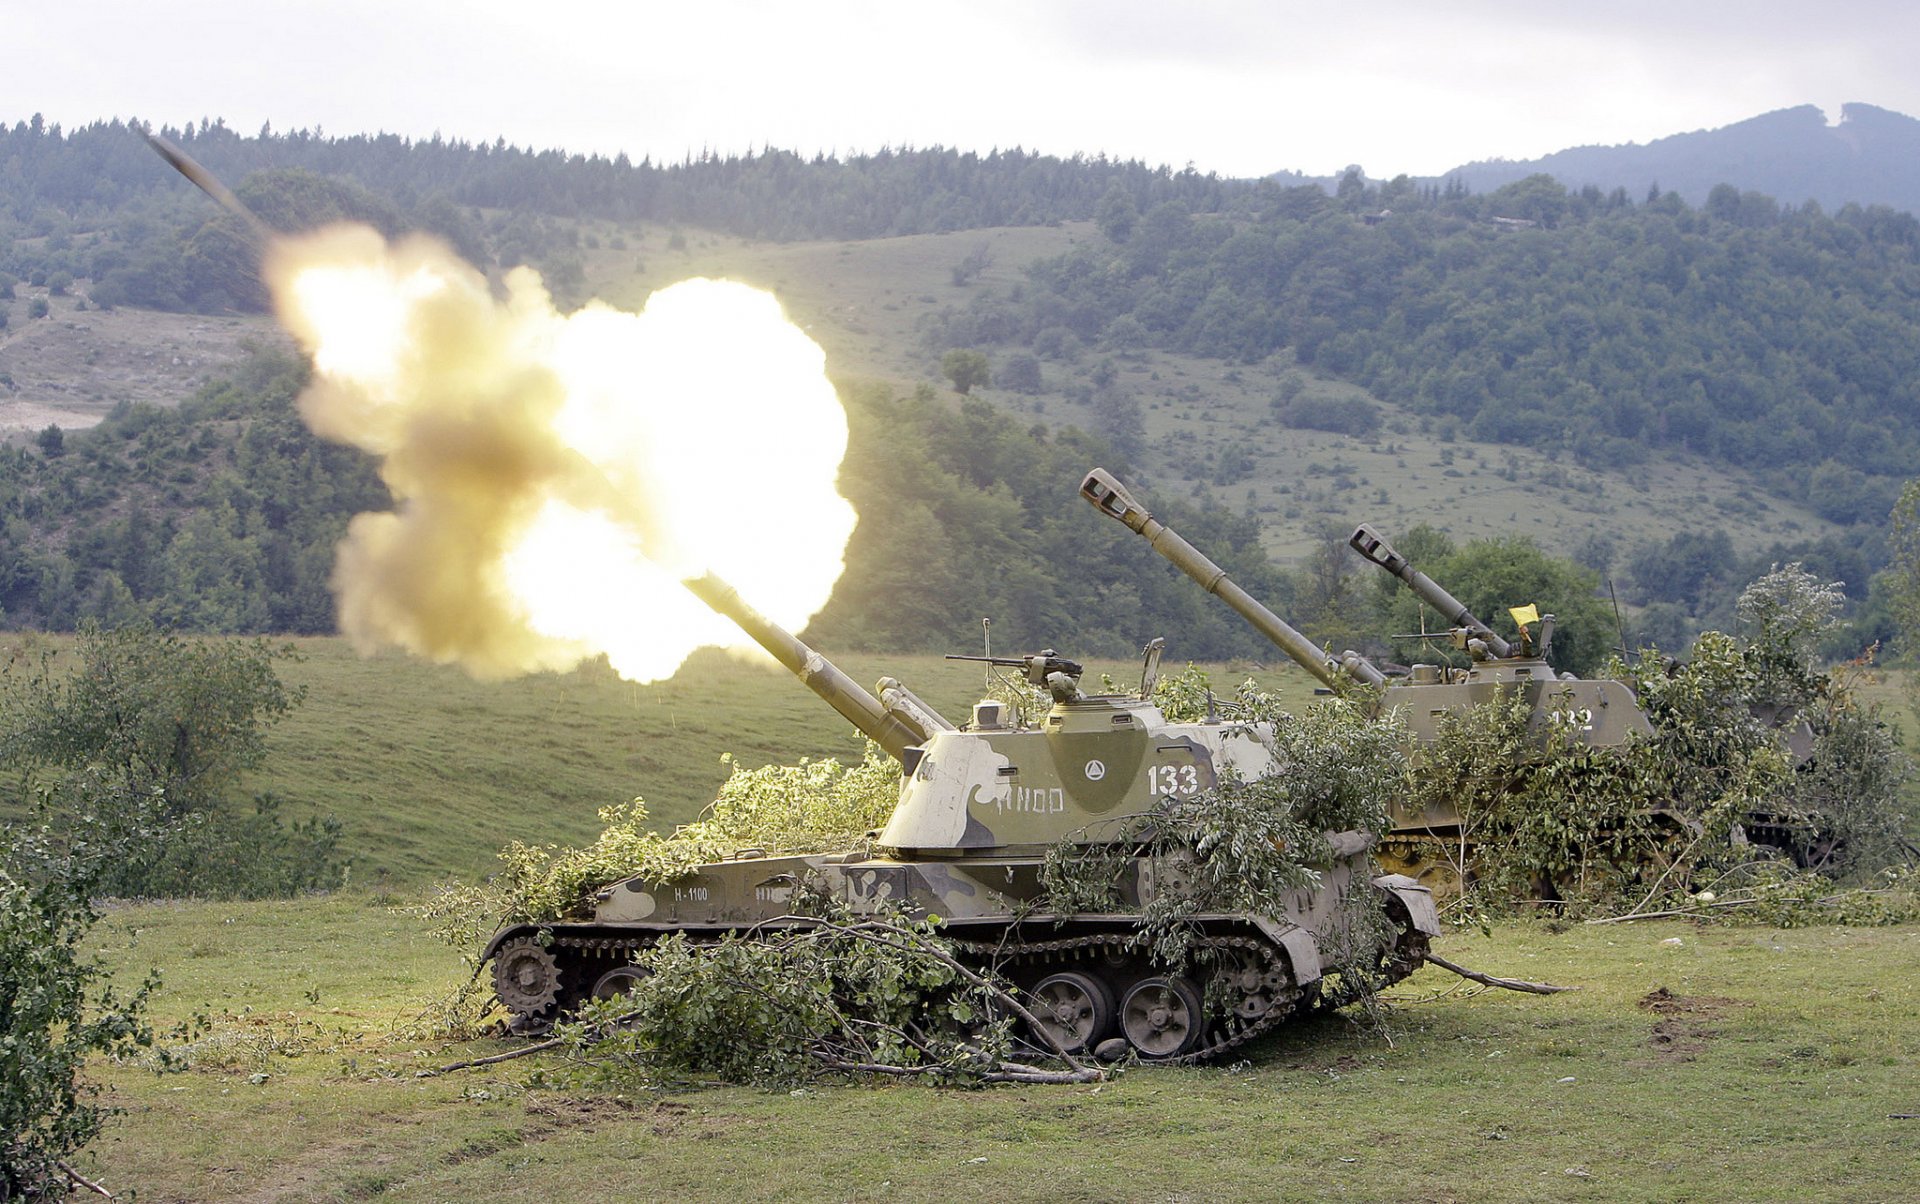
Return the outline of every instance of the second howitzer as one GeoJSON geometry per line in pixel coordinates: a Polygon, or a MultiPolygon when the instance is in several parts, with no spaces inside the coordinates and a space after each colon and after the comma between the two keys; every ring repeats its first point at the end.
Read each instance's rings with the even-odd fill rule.
{"type": "MultiPolygon", "coordinates": [[[[1632,734],[1649,735],[1652,729],[1630,690],[1619,681],[1561,678],[1544,659],[1551,635],[1551,616],[1543,625],[1543,638],[1518,650],[1472,614],[1464,604],[1414,567],[1371,528],[1361,527],[1351,541],[1356,550],[1398,577],[1445,617],[1459,643],[1473,659],[1468,669],[1416,663],[1407,677],[1391,679],[1352,650],[1333,658],[1227,580],[1225,572],[1145,510],[1110,473],[1096,468],[1082,481],[1081,494],[1098,509],[1142,535],[1155,550],[1240,613],[1275,646],[1327,686],[1337,686],[1343,679],[1380,687],[1380,707],[1399,711],[1414,739],[1416,765],[1420,747],[1439,739],[1443,725],[1477,705],[1520,696],[1529,703],[1529,732],[1541,743],[1559,737],[1594,746],[1618,746],[1632,734]]],[[[1451,805],[1435,802],[1423,808],[1404,803],[1391,811],[1392,826],[1374,852],[1382,866],[1401,870],[1440,890],[1454,886],[1472,851],[1463,847],[1461,817],[1451,805]],[[1445,858],[1431,855],[1434,847],[1450,850],[1445,858]]]]}
{"type": "Polygon", "coordinates": [[[1449,624],[1453,643],[1467,653],[1470,665],[1463,669],[1434,664],[1415,664],[1405,684],[1395,684],[1389,701],[1409,704],[1409,723],[1419,740],[1437,739],[1439,721],[1459,710],[1517,692],[1530,702],[1529,731],[1538,741],[1558,736],[1591,747],[1618,747],[1634,736],[1651,736],[1652,727],[1631,691],[1623,682],[1556,673],[1548,662],[1555,616],[1542,616],[1538,638],[1528,638],[1523,627],[1519,646],[1498,635],[1450,593],[1412,565],[1370,526],[1360,525],[1348,542],[1358,553],[1402,581],[1449,624]]]}

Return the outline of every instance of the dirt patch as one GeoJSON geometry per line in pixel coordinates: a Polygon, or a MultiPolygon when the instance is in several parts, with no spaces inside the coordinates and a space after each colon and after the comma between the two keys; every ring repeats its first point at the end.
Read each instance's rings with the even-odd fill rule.
{"type": "Polygon", "coordinates": [[[1660,985],[1637,1002],[1639,1006],[1660,1018],[1653,1025],[1648,1044],[1663,1062],[1691,1062],[1705,1050],[1710,1040],[1720,1034],[1711,1022],[1723,1016],[1731,1009],[1746,1006],[1745,1002],[1724,997],[1676,995],[1660,985]]]}
{"type": "Polygon", "coordinates": [[[591,1125],[630,1114],[643,1107],[650,1111],[662,1109],[686,1110],[686,1106],[667,1101],[641,1105],[628,1098],[613,1096],[530,1095],[526,1098],[525,1109],[529,1117],[536,1118],[535,1127],[556,1128],[591,1125]]]}
{"type": "Polygon", "coordinates": [[[52,423],[72,431],[95,425],[120,402],[174,406],[210,380],[226,375],[245,358],[252,342],[289,347],[290,341],[263,315],[214,316],[164,313],[129,308],[76,311],[70,298],[54,298],[53,316],[29,321],[16,310],[8,327],[0,328],[0,370],[11,384],[0,383],[0,429],[39,430],[52,423]]]}
{"type": "Polygon", "coordinates": [[[710,1138],[726,1131],[729,1126],[726,1118],[714,1116],[706,1110],[669,1100],[636,1100],[623,1097],[590,1096],[545,1096],[527,1103],[526,1110],[532,1122],[524,1132],[523,1139],[528,1142],[539,1140],[558,1130],[574,1127],[587,1127],[625,1121],[644,1125],[656,1136],[710,1138]]]}

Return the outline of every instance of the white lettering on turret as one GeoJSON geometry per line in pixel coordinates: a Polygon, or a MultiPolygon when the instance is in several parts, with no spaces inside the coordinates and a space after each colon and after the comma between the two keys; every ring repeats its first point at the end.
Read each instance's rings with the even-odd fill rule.
{"type": "Polygon", "coordinates": [[[1062,813],[1065,809],[1065,788],[1032,788],[1016,786],[1005,792],[994,795],[991,800],[996,813],[1025,813],[1048,814],[1062,813]]]}
{"type": "Polygon", "coordinates": [[[695,902],[707,902],[709,898],[709,889],[705,886],[695,886],[691,887],[673,887],[676,901],[695,902]]]}

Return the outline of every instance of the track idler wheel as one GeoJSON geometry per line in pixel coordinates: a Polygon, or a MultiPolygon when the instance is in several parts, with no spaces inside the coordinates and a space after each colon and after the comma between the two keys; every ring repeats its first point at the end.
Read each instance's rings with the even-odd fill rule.
{"type": "Polygon", "coordinates": [[[1038,982],[1029,993],[1031,997],[1029,1009],[1046,1032],[1033,1034],[1045,1044],[1047,1034],[1065,1051],[1072,1053],[1088,1050],[1105,1038],[1113,1025],[1115,1010],[1113,995],[1106,983],[1088,974],[1070,971],[1054,974],[1038,982]]]}
{"type": "Polygon", "coordinates": [[[1247,950],[1230,950],[1223,954],[1212,980],[1234,1016],[1247,1023],[1254,1023],[1263,1019],[1277,1007],[1293,998],[1292,982],[1284,966],[1276,959],[1264,959],[1247,950]]]}
{"type": "Polygon", "coordinates": [[[1155,976],[1141,980],[1127,991],[1120,1005],[1120,1021],[1123,1035],[1144,1060],[1162,1060],[1180,1057],[1198,1046],[1203,1036],[1203,1007],[1200,993],[1188,979],[1178,976],[1155,976]]]}

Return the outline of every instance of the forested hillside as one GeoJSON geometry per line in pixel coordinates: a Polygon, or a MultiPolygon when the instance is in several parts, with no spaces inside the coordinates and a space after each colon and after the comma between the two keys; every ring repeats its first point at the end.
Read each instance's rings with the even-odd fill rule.
{"type": "MultiPolygon", "coordinates": [[[[7,624],[66,629],[89,617],[109,624],[145,617],[188,631],[317,633],[335,630],[328,581],[334,549],[353,513],[390,505],[369,458],[312,436],[293,408],[305,368],[284,352],[262,349],[231,379],[209,387],[176,409],[126,405],[90,431],[45,433],[33,445],[0,450],[0,601],[7,624]]],[[[899,398],[879,385],[845,388],[854,434],[841,485],[863,517],[850,548],[848,572],[814,631],[840,648],[967,650],[977,648],[980,617],[991,616],[1002,639],[1124,657],[1153,635],[1178,633],[1178,655],[1210,658],[1262,654],[1265,644],[1168,566],[1125,546],[1132,537],[1078,501],[1072,486],[1096,462],[1126,466],[1097,437],[1030,426],[978,401],[955,410],[927,393],[899,398]]],[[[1259,550],[1255,524],[1221,510],[1190,512],[1173,512],[1250,586],[1284,605],[1291,586],[1259,550]]]]}
{"type": "MultiPolygon", "coordinates": [[[[307,370],[286,351],[262,347],[235,373],[174,408],[126,404],[89,431],[47,430],[31,443],[0,450],[0,623],[67,630],[88,618],[112,625],[146,618],[187,631],[314,634],[336,629],[329,583],[335,547],[351,515],[391,504],[367,457],[313,436],[293,408],[307,370]]],[[[840,483],[861,516],[838,588],[806,634],[832,648],[898,651],[969,651],[978,647],[981,617],[992,617],[998,648],[1058,647],[1080,655],[1128,657],[1150,638],[1166,635],[1177,658],[1277,660],[1272,646],[1128,532],[1079,501],[1073,489],[1088,467],[1104,465],[1142,485],[1149,483],[1102,437],[1021,419],[979,399],[954,406],[926,387],[904,394],[879,384],[843,384],[852,436],[840,483]]],[[[1144,490],[1155,510],[1256,595],[1317,641],[1396,658],[1408,652],[1383,637],[1416,626],[1403,590],[1365,569],[1333,527],[1301,566],[1283,570],[1262,550],[1258,520],[1217,506],[1195,507],[1144,490]]],[[[1462,544],[1421,526],[1398,534],[1403,548],[1484,616],[1500,620],[1519,581],[1529,600],[1569,621],[1557,648],[1569,667],[1591,670],[1611,643],[1612,620],[1594,600],[1600,577],[1517,536],[1462,544]]],[[[1674,648],[1684,641],[1689,615],[1731,622],[1728,599],[1772,563],[1798,557],[1825,576],[1848,577],[1863,597],[1868,564],[1856,548],[1816,544],[1737,555],[1724,536],[1699,535],[1633,549],[1626,570],[1657,590],[1634,634],[1674,648]]],[[[1891,629],[1882,603],[1835,636],[1833,655],[1851,655],[1891,629]]]]}
{"type": "MultiPolygon", "coordinates": [[[[1213,211],[1247,185],[1133,162],[1046,156],[1013,149],[982,155],[936,148],[884,150],[841,160],[777,151],[658,164],[437,138],[420,142],[389,135],[328,138],[318,131],[242,135],[217,122],[160,130],[224,180],[271,225],[288,230],[341,216],[365,220],[387,232],[419,228],[442,236],[482,268],[530,262],[578,275],[579,235],[558,218],[685,224],[751,237],[853,239],[1086,218],[1109,189],[1119,186],[1142,207],[1171,202],[1196,211],[1213,211]]],[[[66,132],[37,118],[0,129],[0,270],[23,279],[90,279],[93,301],[195,311],[263,307],[236,223],[207,205],[147,148],[137,127],[114,120],[66,132]]]]}
{"type": "Polygon", "coordinates": [[[306,368],[284,352],[261,350],[232,379],[212,385],[175,408],[124,405],[97,427],[70,435],[51,427],[30,445],[0,448],[0,603],[7,625],[68,629],[85,617],[112,624],[142,617],[185,630],[308,633],[334,630],[332,600],[327,588],[334,547],[353,512],[387,506],[387,495],[364,455],[314,438],[292,407],[306,368]]]}
{"type": "MultiPolygon", "coordinates": [[[[929,332],[936,346],[1025,346],[1044,359],[1147,345],[1252,364],[1279,355],[1368,389],[1472,440],[1556,449],[1588,465],[1622,466],[1676,450],[1755,470],[1781,496],[1802,498],[1835,522],[1879,522],[1920,451],[1920,222],[1892,209],[1848,207],[1833,216],[1719,188],[1699,211],[1669,193],[1638,202],[1623,193],[1571,192],[1539,176],[1482,197],[1398,185],[1370,188],[1351,175],[1336,198],[1308,186],[1268,195],[1250,217],[1195,215],[1168,203],[1138,216],[1118,194],[1102,222],[1108,238],[1032,267],[1028,286],[952,309],[929,332]]],[[[1331,412],[1276,396],[1276,413],[1297,427],[1359,431],[1372,422],[1364,405],[1331,412]]]]}
{"type": "MultiPolygon", "coordinates": [[[[1483,468],[1514,498],[1484,530],[1525,530],[1525,497],[1549,484],[1555,459],[1621,475],[1626,492],[1644,488],[1645,466],[1701,465],[1740,474],[1680,530],[1616,532],[1597,490],[1585,535],[1555,546],[1619,581],[1638,630],[1671,648],[1702,623],[1725,623],[1732,594],[1776,560],[1800,559],[1865,605],[1846,652],[1887,629],[1867,584],[1884,559],[1885,514],[1920,451],[1920,224],[1904,212],[1848,205],[1831,214],[1720,186],[1696,209],[1672,193],[1572,190],[1536,176],[1485,194],[1346,176],[1334,191],[1282,181],[1236,182],[1098,159],[906,149],[838,160],[773,152],[655,166],[460,141],[234,132],[216,123],[171,132],[276,227],[343,218],[438,233],[485,269],[533,261],[564,300],[611,284],[628,305],[665,277],[637,254],[681,265],[704,229],[768,239],[854,239],[983,225],[1088,219],[1045,244],[1068,249],[1027,266],[994,264],[984,245],[916,248],[938,273],[869,280],[856,305],[828,291],[814,300],[834,323],[885,325],[890,342],[912,343],[925,380],[952,351],[991,400],[961,402],[885,368],[892,385],[844,384],[856,435],[844,483],[863,513],[847,578],[815,628],[850,646],[914,648],[969,646],[985,613],[1008,639],[1120,654],[1151,634],[1175,634],[1189,656],[1266,653],[1238,624],[1071,498],[1072,481],[1096,461],[1146,477],[1183,457],[1180,495],[1199,498],[1248,479],[1264,445],[1332,431],[1381,465],[1369,479],[1334,449],[1275,513],[1274,491],[1178,516],[1184,529],[1317,639],[1366,644],[1388,625],[1341,552],[1336,526],[1362,502],[1373,514],[1433,456],[1443,490],[1475,491],[1483,468]],[[1261,413],[1219,422],[1232,438],[1200,448],[1168,422],[1219,417],[1186,370],[1198,359],[1261,413]],[[1258,522],[1326,535],[1287,573],[1260,554],[1258,522]],[[1766,492],[1846,529],[1768,523],[1766,492]],[[1477,457],[1503,445],[1535,448],[1534,468],[1477,457]],[[1718,522],[1747,521],[1736,550],[1718,522]]],[[[194,630],[329,630],[329,556],[347,515],[385,500],[366,463],[311,438],[290,411],[299,366],[266,351],[174,412],[127,405],[93,434],[49,430],[0,464],[0,601],[10,622],[56,626],[139,613],[194,630]]],[[[128,125],[105,122],[67,133],[34,121],[0,130],[0,323],[34,323],[65,308],[133,307],[232,314],[263,304],[239,229],[171,175],[128,125]]],[[[837,240],[799,269],[814,275],[854,256],[837,240]]],[[[0,354],[0,399],[15,391],[0,354]]]]}
{"type": "MultiPolygon", "coordinates": [[[[939,348],[1024,345],[1044,360],[1146,345],[1253,363],[1279,353],[1489,441],[1565,449],[1589,464],[1620,465],[1674,448],[1776,473],[1771,487],[1843,522],[1878,520],[1920,446],[1920,221],[1885,208],[1795,209],[1723,186],[1696,210],[1676,196],[1569,191],[1541,176],[1481,196],[1347,177],[1332,198],[1316,186],[1234,182],[1107,161],[926,150],[804,161],[781,153],[655,166],[453,141],[234,132],[216,124],[173,132],[273,224],[291,228],[344,215],[393,230],[436,230],[482,266],[544,261],[564,285],[579,274],[579,232],[546,216],[682,221],[758,236],[860,238],[929,230],[1098,216],[1108,239],[1036,266],[1020,295],[981,293],[930,333],[939,348]]],[[[67,133],[31,122],[0,131],[0,273],[63,291],[84,278],[93,302],[179,308],[256,308],[263,302],[241,239],[118,122],[67,133]]],[[[1300,413],[1299,424],[1351,423],[1351,416],[1300,413]]]]}

